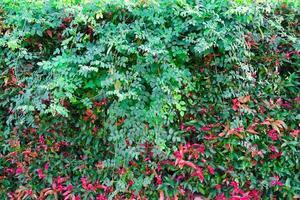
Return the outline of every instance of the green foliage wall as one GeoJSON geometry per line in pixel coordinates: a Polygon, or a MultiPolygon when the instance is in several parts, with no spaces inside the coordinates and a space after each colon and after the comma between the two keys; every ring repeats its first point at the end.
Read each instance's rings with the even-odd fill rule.
{"type": "Polygon", "coordinates": [[[59,199],[185,199],[195,194],[214,199],[260,199],[279,198],[290,199],[300,194],[299,155],[299,5],[292,2],[250,2],[222,0],[176,1],[70,1],[19,1],[3,0],[0,6],[0,197],[14,199],[22,198],[59,199]]]}

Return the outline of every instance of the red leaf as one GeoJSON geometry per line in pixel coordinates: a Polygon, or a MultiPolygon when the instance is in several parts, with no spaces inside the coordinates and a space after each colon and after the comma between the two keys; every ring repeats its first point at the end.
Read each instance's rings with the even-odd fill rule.
{"type": "Polygon", "coordinates": [[[270,159],[272,160],[277,158],[281,156],[282,154],[282,152],[278,152],[280,153],[275,153],[269,156],[270,159]]]}
{"type": "Polygon", "coordinates": [[[68,23],[72,22],[72,18],[68,17],[66,17],[62,20],[66,23],[68,23]]]}
{"type": "Polygon", "coordinates": [[[157,176],[155,177],[156,179],[156,183],[157,185],[161,185],[162,184],[162,180],[161,176],[157,176]]]}
{"type": "Polygon", "coordinates": [[[195,164],[189,161],[180,160],[176,160],[176,163],[174,163],[180,167],[178,168],[182,168],[186,165],[192,168],[196,169],[197,167],[195,164]]]}
{"type": "Polygon", "coordinates": [[[160,195],[158,196],[160,196],[159,199],[160,200],[164,200],[164,192],[162,191],[159,192],[160,195]]]}
{"type": "Polygon", "coordinates": [[[232,100],[232,105],[233,103],[232,109],[236,111],[238,111],[240,106],[240,103],[237,98],[233,99],[232,100]]]}
{"type": "Polygon", "coordinates": [[[205,148],[204,144],[194,144],[191,146],[197,148],[197,150],[201,153],[205,153],[205,148]]]}
{"type": "Polygon", "coordinates": [[[46,31],[49,37],[52,38],[53,34],[52,36],[52,31],[50,30],[48,30],[46,31]]]}
{"type": "Polygon", "coordinates": [[[202,131],[207,131],[211,130],[211,128],[206,126],[202,127],[199,129],[202,131]]]}
{"type": "Polygon", "coordinates": [[[292,136],[296,138],[299,134],[300,132],[300,130],[294,130],[289,134],[292,136]]]}
{"type": "Polygon", "coordinates": [[[259,133],[255,131],[256,125],[257,124],[253,124],[249,126],[246,131],[253,134],[257,134],[259,133]]]}
{"type": "Polygon", "coordinates": [[[246,103],[250,101],[251,97],[250,95],[246,96],[243,96],[238,98],[238,101],[241,103],[246,103]]]}
{"type": "Polygon", "coordinates": [[[192,173],[191,176],[195,176],[198,177],[201,183],[204,181],[203,169],[199,167],[198,167],[195,172],[192,173]]]}
{"type": "Polygon", "coordinates": [[[210,174],[214,175],[214,168],[212,166],[208,165],[207,167],[210,174]]]}

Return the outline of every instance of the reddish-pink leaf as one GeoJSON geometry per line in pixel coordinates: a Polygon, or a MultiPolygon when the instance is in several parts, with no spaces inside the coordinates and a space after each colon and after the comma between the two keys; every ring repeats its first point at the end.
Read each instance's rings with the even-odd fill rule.
{"type": "Polygon", "coordinates": [[[49,37],[52,38],[53,37],[52,32],[51,30],[48,30],[46,31],[49,37]]]}

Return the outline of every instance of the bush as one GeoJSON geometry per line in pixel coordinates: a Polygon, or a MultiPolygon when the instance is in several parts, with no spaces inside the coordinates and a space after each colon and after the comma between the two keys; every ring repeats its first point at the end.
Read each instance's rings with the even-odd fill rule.
{"type": "Polygon", "coordinates": [[[300,190],[299,163],[299,57],[299,5],[292,2],[269,3],[222,0],[134,1],[93,1],[89,3],[49,1],[21,1],[3,0],[0,4],[0,57],[1,76],[0,81],[0,139],[1,143],[0,160],[0,198],[5,199],[147,199],[187,199],[198,195],[212,199],[290,199],[299,197],[300,190]]]}

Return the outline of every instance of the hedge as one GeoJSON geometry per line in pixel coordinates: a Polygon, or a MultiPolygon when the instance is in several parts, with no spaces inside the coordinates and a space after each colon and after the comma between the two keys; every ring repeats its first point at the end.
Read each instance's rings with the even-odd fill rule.
{"type": "Polygon", "coordinates": [[[175,0],[92,1],[2,0],[0,4],[0,199],[62,199],[66,200],[93,199],[99,200],[114,199],[142,200],[151,199],[192,199],[196,197],[218,200],[296,199],[300,196],[299,135],[300,107],[299,66],[300,48],[299,3],[291,1],[175,0]]]}

